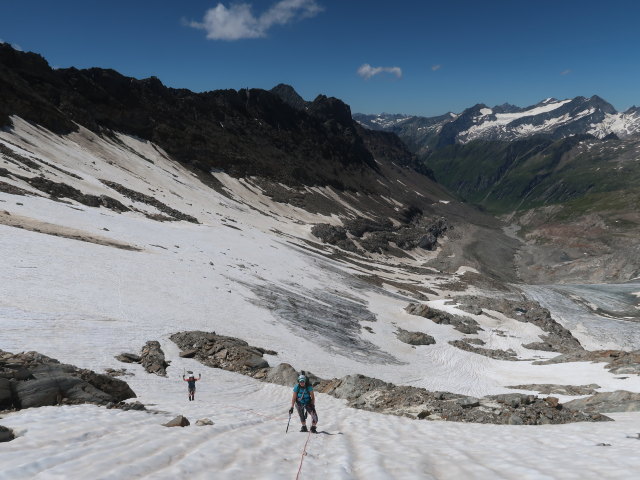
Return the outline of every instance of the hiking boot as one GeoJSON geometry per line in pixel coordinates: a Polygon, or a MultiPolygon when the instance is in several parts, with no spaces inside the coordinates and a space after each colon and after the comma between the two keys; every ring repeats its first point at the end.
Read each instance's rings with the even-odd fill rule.
{"type": "Polygon", "coordinates": [[[313,433],[317,433],[317,430],[315,424],[313,427],[312,425],[310,431],[313,433]]]}
{"type": "Polygon", "coordinates": [[[307,432],[308,430],[306,425],[303,425],[300,430],[300,432],[307,432]]]}

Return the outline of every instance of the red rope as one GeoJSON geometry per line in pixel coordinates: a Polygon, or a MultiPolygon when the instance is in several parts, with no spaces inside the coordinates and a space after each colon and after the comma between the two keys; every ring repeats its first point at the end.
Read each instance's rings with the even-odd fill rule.
{"type": "Polygon", "coordinates": [[[301,458],[299,468],[296,476],[296,480],[298,480],[300,476],[301,471],[304,459],[307,453],[306,451],[307,445],[311,437],[311,432],[309,432],[305,443],[303,449],[301,456],[301,458]]]}

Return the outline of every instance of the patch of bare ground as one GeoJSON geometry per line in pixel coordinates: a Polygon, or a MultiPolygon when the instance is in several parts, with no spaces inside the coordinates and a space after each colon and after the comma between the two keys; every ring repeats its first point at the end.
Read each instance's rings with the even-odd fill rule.
{"type": "Polygon", "coordinates": [[[84,231],[40,221],[36,219],[12,214],[6,211],[0,211],[0,225],[4,225],[44,234],[67,238],[130,251],[142,251],[142,249],[126,243],[100,236],[91,234],[84,231]]]}

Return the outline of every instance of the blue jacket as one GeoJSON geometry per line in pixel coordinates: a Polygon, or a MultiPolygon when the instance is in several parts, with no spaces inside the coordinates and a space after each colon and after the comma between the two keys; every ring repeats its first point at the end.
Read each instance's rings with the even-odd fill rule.
{"type": "Polygon", "coordinates": [[[293,387],[293,391],[297,394],[297,402],[303,405],[311,403],[311,397],[309,393],[313,391],[313,387],[310,385],[301,388],[298,384],[293,387]]]}

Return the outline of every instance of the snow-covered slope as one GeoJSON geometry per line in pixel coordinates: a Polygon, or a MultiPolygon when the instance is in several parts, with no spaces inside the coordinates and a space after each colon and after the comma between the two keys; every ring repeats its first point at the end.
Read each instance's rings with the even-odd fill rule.
{"type": "MultiPolygon", "coordinates": [[[[11,154],[2,153],[0,166],[13,174],[0,179],[3,183],[39,196],[0,192],[0,350],[13,351],[35,350],[65,362],[100,371],[124,366],[113,358],[121,352],[136,351],[148,340],[159,340],[171,364],[166,378],[149,375],[136,365],[125,365],[133,376],[125,377],[143,403],[157,413],[125,412],[84,405],[30,409],[5,415],[0,423],[15,430],[19,438],[0,447],[0,479],[244,478],[449,478],[626,478],[640,466],[636,439],[626,438],[640,431],[640,414],[614,414],[615,422],[532,427],[481,425],[418,421],[346,408],[345,402],[319,393],[317,404],[322,434],[312,437],[298,433],[295,420],[285,436],[290,389],[200,365],[182,357],[168,336],[182,330],[215,331],[279,353],[267,359],[272,366],[284,362],[327,378],[360,373],[396,383],[474,395],[511,392],[507,385],[531,383],[598,384],[603,392],[622,388],[640,393],[640,378],[618,379],[599,364],[532,365],[531,358],[550,358],[554,353],[522,349],[522,344],[539,340],[542,330],[492,311],[472,316],[483,328],[479,335],[488,348],[514,349],[523,361],[504,362],[457,349],[447,341],[466,337],[451,327],[405,313],[404,307],[412,300],[411,285],[432,289],[430,305],[455,313],[464,313],[446,302],[451,286],[474,269],[462,268],[454,276],[418,267],[435,253],[422,251],[409,260],[370,256],[352,264],[330,256],[310,235],[310,223],[335,223],[337,219],[270,200],[251,179],[235,179],[217,172],[218,191],[209,187],[151,143],[120,134],[109,140],[83,130],[64,138],[14,118],[15,129],[0,132],[0,142],[11,154]],[[107,195],[131,209],[123,213],[70,200],[52,201],[26,181],[16,180],[25,167],[12,154],[38,162],[41,175],[96,196],[107,195]],[[200,223],[155,220],[167,209],[124,195],[99,180],[107,180],[150,196],[171,208],[197,218],[200,223]],[[434,335],[436,345],[413,347],[396,339],[397,327],[434,335]],[[178,414],[214,420],[214,426],[168,429],[160,425],[178,414]],[[185,368],[203,373],[195,402],[188,402],[181,376],[185,368]],[[375,285],[362,279],[374,272],[379,280],[375,285]]],[[[590,336],[593,345],[609,345],[616,332],[590,336]]],[[[338,195],[329,189],[318,189],[329,197],[338,195]]]]}

